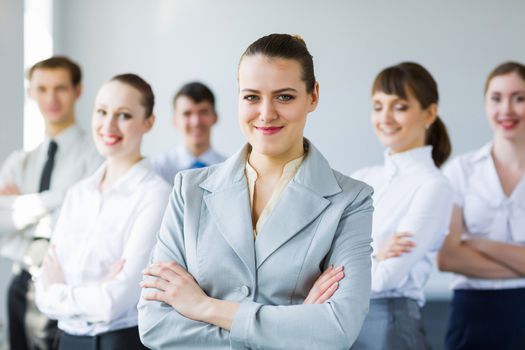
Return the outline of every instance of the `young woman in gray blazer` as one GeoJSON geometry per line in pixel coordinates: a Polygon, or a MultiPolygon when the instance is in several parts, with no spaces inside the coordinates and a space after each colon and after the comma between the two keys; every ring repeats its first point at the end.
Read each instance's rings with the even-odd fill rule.
{"type": "Polygon", "coordinates": [[[367,312],[370,295],[372,188],[334,171],[319,151],[303,135],[308,113],[316,109],[319,99],[319,86],[315,79],[312,58],[302,38],[285,34],[272,34],[259,39],[249,46],[241,58],[238,73],[239,97],[239,123],[249,143],[222,164],[203,169],[184,171],[176,176],[175,185],[152,256],[151,264],[144,272],[142,299],[139,304],[139,327],[143,343],[153,349],[191,348],[234,349],[349,349],[358,335],[367,312]],[[325,303],[315,302],[320,295],[331,295],[325,303]],[[313,284],[326,269],[320,283],[313,284]]]}

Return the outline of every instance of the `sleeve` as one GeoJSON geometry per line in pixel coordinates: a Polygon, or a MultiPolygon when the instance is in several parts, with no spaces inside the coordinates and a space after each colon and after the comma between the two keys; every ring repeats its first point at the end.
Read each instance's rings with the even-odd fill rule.
{"type": "MultiPolygon", "coordinates": [[[[229,332],[216,326],[186,318],[169,305],[158,301],[148,301],[141,298],[138,305],[139,317],[138,321],[140,337],[143,344],[152,349],[172,349],[176,348],[189,349],[193,348],[198,349],[225,346],[229,341],[229,332]]],[[[174,261],[186,269],[184,241],[184,201],[182,195],[182,174],[178,173],[175,177],[175,185],[161,226],[156,245],[153,251],[150,263],[165,261],[174,261]]],[[[152,289],[145,289],[142,293],[148,293],[152,289]]]]}
{"type": "MultiPolygon", "coordinates": [[[[51,285],[46,291],[42,287],[37,295],[37,304],[42,312],[53,318],[79,318],[87,322],[101,322],[108,323],[131,309],[135,308],[140,296],[140,289],[138,285],[141,279],[142,271],[147,265],[148,258],[155,241],[155,234],[158,230],[166,204],[168,195],[166,191],[154,191],[150,196],[136,212],[137,217],[134,222],[124,248],[122,258],[126,260],[122,271],[111,281],[87,285],[75,286],[60,284],[51,285]]],[[[60,237],[68,233],[63,231],[64,224],[69,206],[60,215],[57,225],[55,242],[59,256],[62,249],[69,249],[61,241],[60,237]]],[[[66,202],[65,205],[70,205],[73,203],[66,202]]]]}
{"type": "Polygon", "coordinates": [[[230,336],[232,349],[268,349],[272,348],[293,349],[349,349],[357,338],[368,311],[370,294],[370,280],[371,230],[373,209],[371,188],[367,186],[344,212],[340,219],[330,252],[326,259],[326,265],[343,265],[346,273],[344,279],[340,281],[339,288],[330,300],[322,304],[312,305],[272,306],[249,301],[242,302],[233,322],[230,336]]]}
{"type": "Polygon", "coordinates": [[[443,169],[443,173],[448,179],[453,191],[453,200],[454,204],[460,207],[464,207],[464,195],[466,186],[465,181],[465,173],[463,169],[462,164],[461,157],[457,157],[448,163],[447,163],[443,169]]]}
{"type": "MultiPolygon", "coordinates": [[[[64,191],[60,190],[51,190],[40,193],[32,193],[15,196],[0,196],[0,233],[19,231],[27,228],[28,226],[38,224],[41,219],[47,215],[53,215],[53,212],[59,208],[64,197],[64,191]]],[[[0,171],[0,186],[6,184],[15,184],[20,188],[19,180],[22,176],[23,168],[27,153],[20,151],[16,151],[9,156],[4,163],[0,171]]]]}
{"type": "Polygon", "coordinates": [[[404,217],[397,228],[397,232],[408,232],[413,235],[411,239],[415,244],[414,249],[409,253],[393,258],[378,262],[373,258],[372,263],[372,292],[381,292],[398,288],[409,278],[409,274],[413,266],[440,243],[448,229],[452,210],[452,190],[446,181],[433,181],[424,185],[417,190],[404,217]]]}
{"type": "MultiPolygon", "coordinates": [[[[3,163],[0,169],[0,187],[9,184],[17,184],[17,180],[20,176],[25,156],[25,152],[15,151],[10,154],[3,163]]],[[[17,196],[12,196],[0,195],[0,236],[12,234],[19,229],[15,223],[13,216],[13,207],[17,196]]]]}
{"type": "Polygon", "coordinates": [[[10,154],[3,163],[0,169],[0,186],[7,184],[17,184],[17,180],[20,176],[22,169],[26,153],[22,151],[15,151],[10,154]]]}

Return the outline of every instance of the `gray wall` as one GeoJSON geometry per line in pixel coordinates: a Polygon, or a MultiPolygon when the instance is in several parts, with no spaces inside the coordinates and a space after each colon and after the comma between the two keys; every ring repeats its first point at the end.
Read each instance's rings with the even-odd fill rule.
{"type": "Polygon", "coordinates": [[[24,81],[23,72],[23,1],[17,0],[0,0],[0,55],[1,59],[0,70],[0,105],[3,107],[0,113],[2,124],[0,131],[0,160],[3,160],[13,149],[22,147],[23,143],[23,106],[24,90],[23,85],[24,81]]]}
{"type": "MultiPolygon", "coordinates": [[[[214,144],[222,152],[231,155],[244,141],[237,123],[236,69],[239,57],[247,45],[260,36],[274,32],[299,33],[304,37],[314,57],[317,77],[321,87],[321,100],[318,110],[310,116],[306,134],[327,157],[334,167],[345,173],[350,173],[360,167],[382,161],[383,149],[374,136],[369,121],[370,108],[369,93],[372,80],[381,69],[404,60],[418,61],[430,70],[438,82],[441,93],[440,113],[449,128],[456,154],[479,147],[490,139],[491,134],[484,117],[482,89],[485,77],[496,64],[509,59],[525,61],[524,26],[525,1],[516,0],[501,1],[447,0],[436,2],[415,0],[397,1],[380,0],[371,2],[343,1],[270,0],[266,1],[141,0],[83,1],[56,0],[55,43],[57,52],[70,55],[82,64],[85,74],[85,93],[79,105],[78,114],[83,124],[87,126],[97,88],[112,75],[128,71],[137,72],[153,84],[156,94],[158,123],[145,141],[144,152],[149,155],[168,149],[179,141],[179,137],[170,126],[171,98],[176,88],[189,80],[198,79],[207,83],[216,91],[221,119],[214,135],[214,144]]],[[[444,284],[441,276],[431,282],[441,294],[444,284]]]]}
{"type": "MultiPolygon", "coordinates": [[[[23,78],[23,1],[17,0],[0,0],[0,105],[2,109],[0,113],[1,126],[0,131],[0,163],[14,149],[21,148],[23,143],[23,99],[24,95],[23,78]]],[[[5,297],[7,284],[9,280],[10,263],[6,260],[0,258],[0,304],[0,350],[2,346],[2,339],[5,333],[6,310],[5,297]]]]}

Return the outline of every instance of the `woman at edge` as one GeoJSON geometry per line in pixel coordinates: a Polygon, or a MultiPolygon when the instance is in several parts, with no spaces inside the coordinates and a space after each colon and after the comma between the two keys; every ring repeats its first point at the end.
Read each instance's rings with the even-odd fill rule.
{"type": "Polygon", "coordinates": [[[454,291],[446,340],[447,349],[499,349],[503,350],[525,349],[525,65],[515,62],[506,62],[496,67],[488,76],[485,86],[485,108],[488,120],[493,132],[493,140],[478,150],[457,157],[446,167],[445,172],[454,189],[454,207],[449,233],[439,254],[439,266],[441,270],[456,273],[452,285],[454,291]]]}
{"type": "Polygon", "coordinates": [[[437,114],[439,98],[437,84],[429,72],[418,63],[404,62],[384,69],[376,78],[372,88],[372,108],[371,121],[380,142],[386,147],[384,164],[360,170],[351,176],[370,184],[374,189],[374,204],[375,208],[372,233],[374,252],[372,263],[372,285],[370,309],[360,334],[352,349],[404,350],[409,349],[420,350],[429,348],[423,328],[420,309],[425,301],[423,289],[433,269],[433,262],[448,227],[452,206],[452,190],[448,182],[439,169],[448,157],[451,149],[450,141],[445,126],[437,114]]]}
{"type": "Polygon", "coordinates": [[[140,151],[142,136],[152,128],[155,118],[153,114],[154,96],[150,86],[141,78],[133,74],[123,74],[115,77],[101,87],[97,95],[92,120],[92,132],[98,151],[106,158],[106,162],[91,176],[75,185],[67,193],[53,235],[51,248],[43,263],[41,275],[36,284],[36,299],[39,309],[53,319],[57,319],[60,331],[59,349],[91,350],[144,349],[139,338],[136,306],[140,295],[139,280],[156,240],[155,233],[158,229],[169,197],[170,187],[154,171],[148,159],[144,159],[140,151]]]}
{"type": "Polygon", "coordinates": [[[269,349],[349,349],[358,334],[368,308],[370,287],[370,237],[372,213],[371,188],[332,170],[324,157],[303,135],[307,115],[317,107],[319,96],[319,86],[314,77],[312,57],[302,39],[285,34],[273,34],[261,38],[250,45],[241,57],[238,73],[239,97],[239,123],[249,143],[223,164],[204,169],[179,173],[152,257],[152,264],[145,271],[143,298],[139,304],[139,328],[143,343],[150,348],[269,349]],[[331,297],[323,303],[304,304],[317,278],[326,269],[346,274],[331,297]]]}

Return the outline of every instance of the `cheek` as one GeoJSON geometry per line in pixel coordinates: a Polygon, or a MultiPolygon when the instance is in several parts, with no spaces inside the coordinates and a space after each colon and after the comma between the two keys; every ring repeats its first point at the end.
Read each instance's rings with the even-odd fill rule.
{"type": "Polygon", "coordinates": [[[380,118],[378,114],[373,112],[372,111],[370,118],[370,123],[374,126],[372,127],[377,128],[380,121],[380,118]]]}
{"type": "Polygon", "coordinates": [[[97,131],[102,126],[102,122],[101,122],[100,118],[98,118],[95,114],[93,117],[92,115],[91,124],[92,129],[94,132],[97,131]]]}
{"type": "Polygon", "coordinates": [[[239,123],[240,123],[242,127],[243,125],[251,122],[256,116],[253,110],[253,109],[248,106],[244,105],[240,105],[239,108],[239,123]]]}

